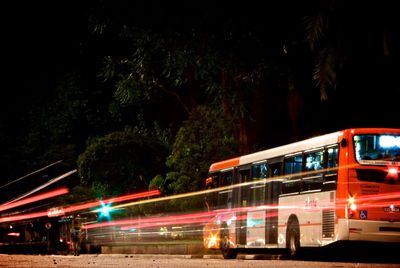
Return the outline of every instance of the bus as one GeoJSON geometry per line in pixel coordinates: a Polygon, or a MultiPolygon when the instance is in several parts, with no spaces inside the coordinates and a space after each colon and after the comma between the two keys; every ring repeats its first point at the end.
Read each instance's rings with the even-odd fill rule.
{"type": "Polygon", "coordinates": [[[214,163],[209,167],[209,176],[206,180],[207,195],[206,199],[207,207],[216,214],[205,224],[203,230],[203,243],[205,248],[220,250],[225,259],[236,258],[238,252],[260,249],[274,249],[283,250],[293,257],[297,255],[301,247],[323,247],[341,241],[400,242],[400,182],[399,178],[400,154],[400,129],[384,128],[357,128],[343,130],[328,134],[214,163]]]}

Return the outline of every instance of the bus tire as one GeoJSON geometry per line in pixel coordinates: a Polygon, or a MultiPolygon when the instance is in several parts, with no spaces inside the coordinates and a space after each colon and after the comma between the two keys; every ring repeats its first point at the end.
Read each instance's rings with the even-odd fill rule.
{"type": "Polygon", "coordinates": [[[224,259],[235,259],[237,256],[237,250],[230,247],[229,234],[229,230],[226,224],[221,227],[220,238],[220,248],[224,259]]]}
{"type": "Polygon", "coordinates": [[[286,247],[290,258],[294,258],[298,257],[300,249],[300,234],[299,225],[297,221],[297,220],[293,221],[290,221],[287,228],[286,237],[286,247]]]}

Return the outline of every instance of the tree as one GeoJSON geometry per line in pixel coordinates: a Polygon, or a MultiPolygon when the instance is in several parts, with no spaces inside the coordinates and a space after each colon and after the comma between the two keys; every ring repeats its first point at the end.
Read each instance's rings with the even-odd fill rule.
{"type": "Polygon", "coordinates": [[[83,183],[92,187],[102,196],[107,195],[114,195],[128,192],[148,190],[150,179],[164,170],[164,160],[167,154],[166,148],[157,141],[147,136],[145,136],[137,130],[129,130],[114,132],[101,137],[90,140],[86,149],[79,157],[78,162],[78,166],[79,174],[83,183]]]}
{"type": "Polygon", "coordinates": [[[180,184],[179,179],[175,182],[175,189],[182,189],[182,191],[197,190],[194,186],[201,187],[201,181],[207,175],[209,166],[213,162],[222,160],[237,154],[237,143],[233,136],[232,124],[225,118],[221,110],[217,108],[212,109],[204,106],[199,106],[184,123],[178,132],[169,157],[167,161],[168,166],[178,171],[181,176],[187,176],[191,178],[190,182],[191,186],[187,186],[188,180],[182,179],[180,184]]]}
{"type": "Polygon", "coordinates": [[[392,25],[397,25],[394,3],[383,1],[373,5],[337,0],[330,1],[321,1],[309,8],[309,12],[305,17],[306,37],[314,62],[314,70],[312,78],[320,92],[320,99],[327,108],[322,110],[334,117],[344,119],[339,122],[329,122],[328,128],[340,129],[344,127],[367,126],[396,126],[396,119],[390,115],[394,113],[395,102],[387,99],[387,95],[398,96],[400,93],[395,72],[400,66],[398,54],[395,50],[399,43],[399,29],[392,25]],[[346,116],[350,113],[363,113],[362,118],[346,116]],[[389,111],[384,115],[377,115],[378,110],[389,111]],[[339,105],[343,105],[343,100],[346,109],[334,109],[339,105]],[[368,109],[367,103],[374,103],[374,109],[368,109]],[[367,90],[373,94],[366,94],[367,90]]]}
{"type": "MultiPolygon", "coordinates": [[[[117,52],[105,58],[105,67],[101,76],[106,80],[115,83],[114,96],[116,100],[115,111],[122,111],[130,106],[136,113],[142,113],[145,121],[153,121],[154,115],[161,116],[178,128],[181,121],[186,119],[198,105],[216,105],[222,107],[226,117],[233,122],[234,137],[239,141],[239,153],[248,153],[254,149],[252,144],[260,144],[264,142],[259,140],[260,128],[266,128],[261,123],[253,124],[255,119],[263,118],[269,111],[265,104],[253,100],[260,95],[257,91],[278,91],[283,89],[276,83],[287,70],[281,68],[279,50],[282,42],[279,30],[272,29],[271,24],[260,21],[260,17],[256,16],[249,18],[246,12],[263,13],[252,5],[247,11],[241,6],[229,5],[229,12],[225,12],[227,7],[223,5],[201,6],[199,10],[190,5],[183,4],[175,8],[160,5],[156,7],[169,10],[167,22],[161,23],[155,16],[159,10],[157,9],[130,19],[123,10],[114,9],[110,12],[100,12],[94,16],[94,31],[104,36],[109,36],[124,44],[122,52],[117,52]],[[165,108],[169,110],[170,118],[165,118],[165,108]],[[259,81],[273,80],[266,86],[259,81]],[[261,105],[263,109],[253,104],[261,105]]],[[[285,13],[283,7],[279,7],[284,17],[290,20],[291,16],[285,13]]],[[[125,6],[126,10],[134,10],[136,4],[125,6]]],[[[273,101],[286,101],[285,98],[273,101]]],[[[104,8],[109,4],[106,0],[104,8]]]]}

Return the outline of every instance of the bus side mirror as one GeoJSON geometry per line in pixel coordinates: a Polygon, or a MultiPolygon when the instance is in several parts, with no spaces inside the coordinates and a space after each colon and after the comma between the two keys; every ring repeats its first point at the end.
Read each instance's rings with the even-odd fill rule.
{"type": "Polygon", "coordinates": [[[341,147],[343,148],[347,146],[347,140],[344,138],[343,138],[340,143],[341,147]]]}

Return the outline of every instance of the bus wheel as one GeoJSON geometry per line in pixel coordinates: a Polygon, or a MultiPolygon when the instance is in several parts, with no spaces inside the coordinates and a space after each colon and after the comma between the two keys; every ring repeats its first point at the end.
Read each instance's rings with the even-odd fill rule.
{"type": "Polygon", "coordinates": [[[229,232],[227,226],[223,226],[221,230],[220,243],[220,248],[224,259],[235,259],[237,256],[237,252],[235,249],[231,248],[230,249],[229,232]]]}
{"type": "Polygon", "coordinates": [[[294,258],[298,256],[300,247],[299,230],[299,228],[292,225],[289,225],[288,230],[287,228],[286,242],[286,246],[290,258],[294,258]]]}

